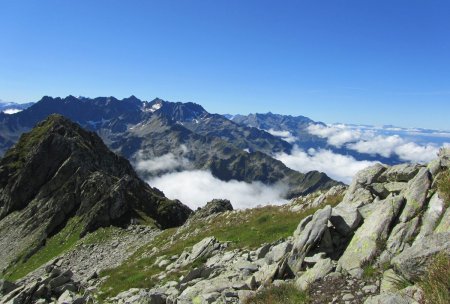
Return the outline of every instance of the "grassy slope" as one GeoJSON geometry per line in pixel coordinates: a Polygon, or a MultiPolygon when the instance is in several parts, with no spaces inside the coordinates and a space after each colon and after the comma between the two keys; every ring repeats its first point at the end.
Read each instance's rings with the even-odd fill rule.
{"type": "Polygon", "coordinates": [[[45,246],[43,247],[29,258],[25,260],[23,258],[8,268],[4,276],[6,279],[14,281],[21,278],[32,271],[73,247],[78,240],[83,226],[78,225],[78,219],[73,217],[59,233],[47,240],[45,246]]]}
{"type": "MultiPolygon", "coordinates": [[[[106,278],[100,288],[99,299],[101,300],[132,288],[150,288],[162,281],[154,278],[165,270],[154,264],[157,257],[164,255],[168,257],[182,253],[186,247],[190,247],[206,237],[215,236],[220,242],[231,242],[229,249],[239,248],[256,249],[264,243],[268,243],[291,236],[301,220],[320,208],[311,209],[300,212],[293,212],[286,208],[271,206],[264,207],[221,214],[209,221],[201,221],[189,226],[189,228],[171,229],[165,231],[148,244],[144,246],[119,267],[103,271],[100,275],[106,278]],[[157,254],[149,254],[153,248],[160,248],[157,254]]],[[[170,275],[164,280],[171,280],[188,271],[193,267],[199,265],[191,265],[177,273],[170,275]]],[[[343,197],[337,197],[326,202],[326,204],[337,204],[343,197]]]]}

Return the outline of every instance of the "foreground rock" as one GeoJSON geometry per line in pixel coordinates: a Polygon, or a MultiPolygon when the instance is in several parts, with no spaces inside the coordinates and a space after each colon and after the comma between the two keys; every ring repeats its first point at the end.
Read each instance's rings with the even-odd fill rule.
{"type": "Polygon", "coordinates": [[[439,253],[444,253],[450,256],[450,232],[444,233],[435,233],[425,238],[420,239],[411,246],[392,259],[392,263],[397,270],[406,278],[409,280],[414,281],[421,277],[424,273],[427,267],[434,257],[439,253]]]}
{"type": "Polygon", "coordinates": [[[0,300],[1,304],[11,303],[18,304],[22,304],[39,303],[43,304],[47,303],[70,304],[82,304],[87,302],[88,297],[81,294],[82,292],[80,283],[72,279],[73,273],[69,270],[64,270],[53,265],[48,265],[46,268],[46,274],[42,277],[34,281],[16,288],[6,293],[0,300]]]}

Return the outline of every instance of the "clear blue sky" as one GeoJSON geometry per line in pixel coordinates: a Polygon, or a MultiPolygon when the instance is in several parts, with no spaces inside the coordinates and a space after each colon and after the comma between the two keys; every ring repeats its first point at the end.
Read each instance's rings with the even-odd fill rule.
{"type": "Polygon", "coordinates": [[[379,0],[367,1],[356,0],[302,1],[186,0],[172,1],[57,0],[47,1],[0,0],[0,99],[19,102],[36,101],[43,95],[60,96],[72,95],[125,97],[133,94],[142,99],[157,97],[173,101],[195,101],[211,112],[227,113],[272,112],[308,116],[314,119],[329,122],[384,124],[450,129],[450,1],[379,0]]]}

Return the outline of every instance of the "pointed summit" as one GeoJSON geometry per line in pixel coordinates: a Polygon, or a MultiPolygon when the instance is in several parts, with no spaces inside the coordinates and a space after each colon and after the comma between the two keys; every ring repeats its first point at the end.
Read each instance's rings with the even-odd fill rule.
{"type": "Polygon", "coordinates": [[[51,115],[28,133],[23,134],[17,144],[7,152],[4,158],[0,160],[0,219],[3,223],[0,227],[0,231],[11,248],[8,252],[0,252],[0,268],[20,254],[25,247],[27,251],[34,251],[48,237],[60,231],[70,219],[76,218],[81,235],[98,228],[112,225],[123,226],[132,222],[152,224],[162,228],[178,226],[186,220],[191,211],[179,202],[169,200],[158,190],[150,187],[138,177],[127,160],[109,151],[102,141],[95,133],[84,130],[78,125],[60,115],[51,115]]]}

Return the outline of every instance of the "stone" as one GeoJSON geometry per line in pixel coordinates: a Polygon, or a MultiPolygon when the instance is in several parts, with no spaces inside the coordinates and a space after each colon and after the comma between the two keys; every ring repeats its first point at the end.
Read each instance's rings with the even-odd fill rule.
{"type": "Polygon", "coordinates": [[[357,209],[353,208],[349,208],[344,205],[342,207],[338,206],[332,209],[332,214],[329,220],[338,232],[345,236],[349,235],[357,229],[362,222],[362,217],[360,213],[357,209]]]}
{"type": "Polygon", "coordinates": [[[380,293],[393,292],[399,291],[398,290],[397,284],[402,281],[401,277],[397,275],[393,269],[389,269],[385,271],[384,271],[381,282],[380,289],[380,293]]]}
{"type": "Polygon", "coordinates": [[[200,258],[209,256],[216,250],[220,248],[220,244],[215,237],[207,237],[202,240],[193,246],[192,250],[188,253],[186,252],[182,253],[178,259],[175,263],[181,267],[187,266],[196,260],[200,258]]]}
{"type": "Polygon", "coordinates": [[[258,266],[253,263],[248,261],[244,261],[240,260],[241,261],[237,261],[234,265],[234,267],[240,271],[244,271],[248,273],[253,273],[257,271],[258,271],[258,266]]]}
{"type": "Polygon", "coordinates": [[[416,240],[418,240],[433,233],[434,229],[435,229],[439,219],[441,218],[445,206],[444,201],[440,198],[438,193],[435,193],[430,200],[428,207],[426,211],[422,217],[422,222],[419,234],[417,235],[416,240]]]}
{"type": "Polygon", "coordinates": [[[390,182],[384,184],[385,189],[390,192],[393,193],[397,194],[406,189],[408,185],[406,182],[390,182]]]}
{"type": "Polygon", "coordinates": [[[344,294],[342,298],[343,301],[351,301],[355,299],[355,296],[349,293],[345,294],[344,294]]]}
{"type": "Polygon", "coordinates": [[[294,245],[289,257],[289,265],[294,272],[299,271],[301,268],[304,258],[311,248],[311,247],[319,242],[324,232],[327,228],[327,223],[331,216],[332,207],[327,206],[322,209],[318,210],[306,224],[302,221],[299,226],[303,226],[305,228],[301,229],[297,228],[296,232],[297,232],[294,236],[294,245]]]}
{"type": "Polygon", "coordinates": [[[388,234],[390,225],[395,219],[405,201],[401,195],[400,196],[385,199],[380,207],[371,214],[356,232],[339,261],[339,265],[347,272],[354,276],[358,277],[362,274],[361,267],[371,261],[380,250],[380,243],[386,241],[388,234]]]}
{"type": "Polygon", "coordinates": [[[0,282],[0,296],[3,296],[9,293],[15,289],[19,287],[15,283],[5,280],[1,279],[0,282]]]}
{"type": "Polygon", "coordinates": [[[450,168],[450,148],[441,148],[438,154],[439,159],[442,167],[450,168]]]}
{"type": "Polygon", "coordinates": [[[400,294],[389,292],[375,296],[371,296],[365,300],[364,304],[419,304],[418,302],[406,296],[404,296],[400,294]]]}
{"type": "Polygon", "coordinates": [[[240,303],[245,303],[249,298],[253,297],[256,293],[256,292],[248,290],[239,290],[238,293],[238,295],[240,303]]]}
{"type": "Polygon", "coordinates": [[[212,293],[202,294],[202,298],[204,303],[212,303],[216,301],[220,296],[221,294],[218,292],[210,292],[212,293]]]}
{"type": "Polygon", "coordinates": [[[380,176],[380,180],[384,181],[393,182],[407,182],[416,176],[420,168],[420,165],[416,164],[405,163],[403,164],[395,165],[389,168],[380,176]]]}
{"type": "Polygon", "coordinates": [[[292,248],[293,246],[291,242],[287,241],[286,241],[274,246],[273,246],[265,257],[265,261],[266,260],[268,264],[276,263],[280,261],[292,248]]]}
{"type": "Polygon", "coordinates": [[[428,191],[431,185],[431,175],[427,168],[421,168],[415,177],[408,183],[408,187],[405,191],[406,204],[399,218],[400,222],[406,222],[418,215],[424,207],[426,200],[428,191]]]}
{"type": "Polygon", "coordinates": [[[399,273],[401,273],[408,281],[415,281],[421,277],[425,272],[427,267],[437,253],[445,253],[450,255],[450,235],[449,231],[444,233],[435,233],[414,242],[412,246],[405,249],[391,260],[391,263],[399,273]]]}
{"type": "Polygon", "coordinates": [[[390,254],[391,256],[395,255],[400,252],[403,251],[407,243],[412,243],[412,239],[419,227],[420,220],[419,217],[416,217],[407,222],[400,222],[395,226],[391,232],[389,237],[386,243],[386,249],[390,254]]]}
{"type": "Polygon", "coordinates": [[[369,185],[377,182],[380,176],[387,168],[380,164],[376,164],[366,168],[358,172],[353,179],[351,184],[348,189],[343,199],[342,204],[353,206],[356,208],[370,203],[373,201],[373,197],[369,190],[364,188],[369,185]]]}
{"type": "Polygon", "coordinates": [[[264,245],[256,250],[257,259],[261,259],[264,258],[269,251],[271,247],[271,244],[264,244],[264,245]]]}
{"type": "Polygon", "coordinates": [[[65,304],[72,303],[75,297],[75,294],[72,292],[68,290],[67,290],[58,298],[57,303],[60,304],[65,304]]]}
{"type": "Polygon", "coordinates": [[[389,195],[390,192],[385,188],[385,184],[383,183],[375,183],[371,185],[371,192],[380,198],[384,199],[385,198],[389,195]]]}
{"type": "Polygon", "coordinates": [[[324,278],[328,274],[333,271],[334,266],[331,259],[327,258],[319,261],[311,268],[307,270],[296,280],[296,286],[302,290],[306,290],[309,286],[311,284],[320,279],[324,278]]]}
{"type": "Polygon", "coordinates": [[[341,204],[344,205],[352,207],[355,209],[364,206],[373,202],[374,198],[371,192],[368,190],[364,188],[358,188],[351,192],[347,191],[341,204]]]}
{"type": "Polygon", "coordinates": [[[50,280],[49,285],[51,289],[55,289],[57,287],[61,286],[66,283],[70,281],[70,277],[63,275],[61,275],[57,277],[50,280]]]}
{"type": "Polygon", "coordinates": [[[427,167],[434,179],[439,173],[440,173],[442,169],[441,162],[439,158],[437,158],[428,163],[427,167]]]}
{"type": "Polygon", "coordinates": [[[195,212],[190,219],[190,221],[196,220],[207,217],[214,214],[221,213],[228,211],[233,211],[233,207],[229,200],[225,199],[213,199],[213,200],[209,202],[203,207],[195,212]]]}
{"type": "Polygon", "coordinates": [[[378,288],[376,285],[368,285],[363,287],[362,286],[362,291],[366,293],[371,293],[373,294],[377,292],[378,288]]]}
{"type": "Polygon", "coordinates": [[[308,264],[314,264],[326,258],[326,254],[324,252],[320,252],[311,257],[305,257],[304,262],[308,264]]]}
{"type": "Polygon", "coordinates": [[[450,206],[445,212],[440,221],[439,225],[436,227],[435,232],[436,233],[446,233],[450,232],[450,206]]]}
{"type": "MultiPolygon", "coordinates": [[[[259,285],[263,285],[267,283],[271,283],[277,274],[279,269],[279,268],[278,264],[274,264],[268,265],[269,264],[264,264],[258,271],[254,273],[254,277],[257,284],[259,285]]],[[[252,287],[251,283],[250,286],[252,287]]]]}

